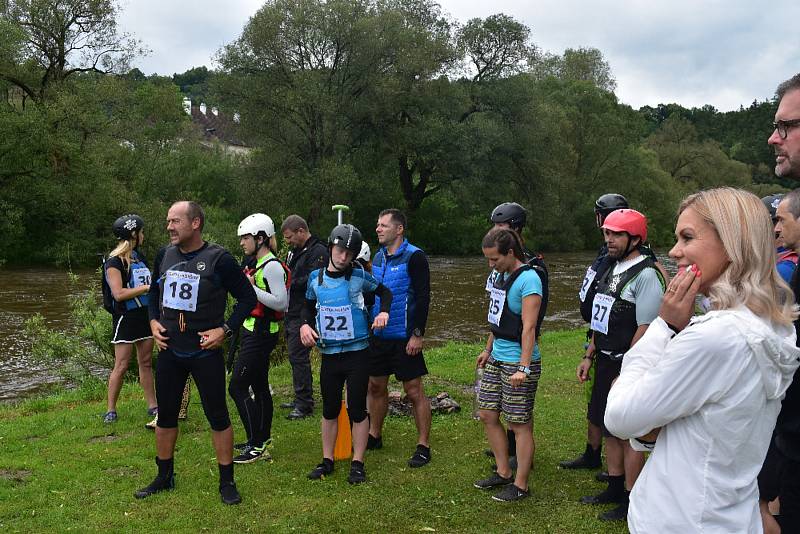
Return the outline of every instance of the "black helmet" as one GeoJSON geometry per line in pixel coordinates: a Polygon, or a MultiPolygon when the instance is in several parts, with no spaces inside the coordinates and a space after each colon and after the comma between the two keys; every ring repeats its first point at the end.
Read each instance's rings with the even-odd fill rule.
{"type": "Polygon", "coordinates": [[[495,207],[491,214],[490,219],[491,223],[507,223],[513,228],[520,230],[525,226],[526,220],[526,211],[521,205],[513,202],[506,202],[495,207]]]}
{"type": "Polygon", "coordinates": [[[628,201],[623,195],[612,193],[608,193],[599,197],[595,203],[595,213],[600,214],[605,217],[612,212],[618,209],[626,209],[630,207],[628,201]]]}
{"type": "Polygon", "coordinates": [[[772,219],[773,224],[777,223],[777,218],[776,214],[777,208],[784,196],[784,194],[775,194],[766,196],[761,199],[768,211],[772,219]]]}
{"type": "Polygon", "coordinates": [[[130,239],[134,231],[140,231],[143,229],[144,225],[142,218],[135,214],[128,214],[120,217],[113,223],[112,230],[115,236],[119,239],[130,239]]]}
{"type": "Polygon", "coordinates": [[[329,237],[329,246],[339,246],[353,252],[355,257],[361,252],[362,242],[363,240],[360,231],[354,226],[350,224],[342,224],[333,228],[329,237]]]}

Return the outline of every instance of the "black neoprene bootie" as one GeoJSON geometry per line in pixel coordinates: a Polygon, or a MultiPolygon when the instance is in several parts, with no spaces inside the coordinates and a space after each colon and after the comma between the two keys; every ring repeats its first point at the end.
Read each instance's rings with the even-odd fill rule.
{"type": "Polygon", "coordinates": [[[573,460],[567,460],[559,462],[559,467],[563,469],[596,469],[601,467],[601,447],[594,449],[587,442],[585,452],[577,458],[573,460]]]}
{"type": "Polygon", "coordinates": [[[629,492],[625,489],[622,501],[618,506],[610,510],[599,515],[598,518],[603,521],[624,521],[627,519],[627,515],[629,503],[629,492]]]}
{"type": "Polygon", "coordinates": [[[159,492],[174,489],[175,485],[174,478],[174,459],[172,458],[161,460],[157,456],[155,460],[158,468],[158,474],[154,480],[147,486],[138,490],[134,494],[135,498],[142,499],[159,492]]]}
{"type": "Polygon", "coordinates": [[[607,489],[597,495],[585,496],[581,497],[580,502],[584,504],[595,504],[622,503],[626,498],[626,492],[624,487],[625,475],[619,475],[617,476],[609,476],[609,480],[607,489]]]}

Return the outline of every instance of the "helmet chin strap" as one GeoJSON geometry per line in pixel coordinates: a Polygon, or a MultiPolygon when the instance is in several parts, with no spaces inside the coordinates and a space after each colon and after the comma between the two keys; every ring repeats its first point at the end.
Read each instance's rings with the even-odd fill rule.
{"type": "Polygon", "coordinates": [[[635,239],[629,234],[627,234],[628,238],[628,244],[626,248],[625,252],[620,259],[620,260],[624,261],[638,246],[638,242],[636,245],[632,245],[632,241],[635,239]]]}
{"type": "Polygon", "coordinates": [[[329,249],[330,265],[332,265],[335,271],[340,272],[347,272],[347,271],[351,266],[350,264],[345,267],[344,269],[340,269],[336,264],[333,259],[333,249],[334,245],[329,245],[329,249]]]}

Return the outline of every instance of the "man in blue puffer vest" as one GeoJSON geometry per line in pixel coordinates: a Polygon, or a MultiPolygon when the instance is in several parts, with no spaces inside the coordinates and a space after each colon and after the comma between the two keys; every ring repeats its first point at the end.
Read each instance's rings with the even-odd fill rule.
{"type": "MultiPolygon", "coordinates": [[[[376,231],[381,247],[373,259],[373,277],[392,291],[393,298],[386,328],[374,331],[371,346],[372,368],[370,374],[368,401],[370,421],[368,449],[378,449],[382,447],[382,425],[388,409],[388,376],[394,374],[398,381],[402,381],[406,395],[413,403],[415,420],[418,432],[417,448],[407,463],[412,468],[424,466],[431,458],[429,439],[431,420],[430,402],[425,395],[421,377],[428,373],[422,350],[430,299],[430,270],[425,252],[405,240],[406,216],[398,209],[386,209],[379,214],[376,231]]],[[[380,309],[380,298],[376,296],[373,315],[377,315],[380,309]]]]}

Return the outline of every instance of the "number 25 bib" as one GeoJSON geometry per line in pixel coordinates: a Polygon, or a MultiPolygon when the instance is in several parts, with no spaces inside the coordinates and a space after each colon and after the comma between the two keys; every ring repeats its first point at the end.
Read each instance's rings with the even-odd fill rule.
{"type": "Polygon", "coordinates": [[[488,322],[496,326],[500,326],[500,321],[506,298],[506,291],[493,287],[490,290],[490,294],[489,307],[487,317],[488,322]]]}
{"type": "Polygon", "coordinates": [[[162,305],[166,308],[192,312],[196,311],[199,289],[200,275],[183,271],[169,270],[165,276],[164,285],[162,293],[162,305]]]}

